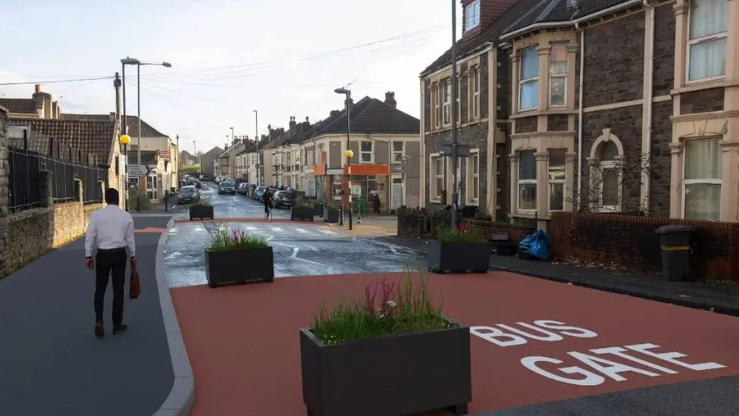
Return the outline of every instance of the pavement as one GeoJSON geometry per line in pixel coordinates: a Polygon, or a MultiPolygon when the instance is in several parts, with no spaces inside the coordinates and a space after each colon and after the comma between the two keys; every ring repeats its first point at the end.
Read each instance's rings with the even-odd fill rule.
{"type": "MultiPolygon", "coordinates": [[[[158,244],[169,218],[160,216],[136,216],[135,221],[138,265],[141,279],[142,295],[136,300],[125,299],[124,320],[129,326],[129,332],[97,340],[93,333],[94,321],[93,303],[94,273],[85,267],[84,239],[79,239],[47,254],[0,281],[0,370],[0,416],[150,416],[158,412],[173,390],[174,374],[162,312],[156,274],[156,257],[158,244]]],[[[106,330],[111,331],[110,310],[112,291],[109,285],[106,301],[106,330]]]]}

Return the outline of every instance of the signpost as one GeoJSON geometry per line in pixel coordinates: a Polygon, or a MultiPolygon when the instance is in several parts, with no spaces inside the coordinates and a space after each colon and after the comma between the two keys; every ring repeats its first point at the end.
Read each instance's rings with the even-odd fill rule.
{"type": "Polygon", "coordinates": [[[149,176],[151,172],[150,166],[146,165],[133,165],[133,164],[128,166],[128,172],[129,176],[134,177],[142,177],[149,176]]]}

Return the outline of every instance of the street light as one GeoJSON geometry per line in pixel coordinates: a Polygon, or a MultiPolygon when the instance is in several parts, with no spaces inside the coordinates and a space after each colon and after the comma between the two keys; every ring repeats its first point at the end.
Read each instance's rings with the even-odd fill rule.
{"type": "MultiPolygon", "coordinates": [[[[347,130],[346,149],[345,156],[347,159],[347,177],[348,200],[349,208],[349,230],[352,230],[352,203],[351,180],[351,160],[353,156],[353,153],[350,148],[350,132],[351,118],[350,114],[351,108],[351,91],[344,88],[338,88],[333,91],[338,94],[343,94],[346,98],[345,102],[347,117],[347,130]]],[[[343,218],[341,221],[343,226],[343,218]]]]}
{"type": "Polygon", "coordinates": [[[126,104],[125,71],[126,65],[135,65],[137,68],[137,111],[138,115],[137,150],[137,163],[141,165],[141,129],[142,125],[141,116],[141,95],[140,70],[141,66],[162,66],[167,68],[171,68],[171,64],[167,62],[155,63],[142,62],[137,59],[128,57],[121,60],[123,81],[123,114],[124,118],[123,122],[124,130],[124,134],[128,134],[128,127],[126,115],[126,104]]]}
{"type": "Polygon", "coordinates": [[[261,163],[259,149],[259,141],[260,139],[258,131],[259,131],[258,126],[258,110],[252,110],[255,114],[255,139],[256,143],[257,163],[256,169],[257,171],[257,185],[262,185],[261,178],[261,163]]]}
{"type": "Polygon", "coordinates": [[[127,211],[129,210],[128,203],[128,166],[127,151],[127,147],[130,142],[130,138],[126,133],[120,136],[119,140],[123,147],[124,160],[125,162],[124,166],[125,186],[124,192],[125,206],[125,210],[127,211]]]}

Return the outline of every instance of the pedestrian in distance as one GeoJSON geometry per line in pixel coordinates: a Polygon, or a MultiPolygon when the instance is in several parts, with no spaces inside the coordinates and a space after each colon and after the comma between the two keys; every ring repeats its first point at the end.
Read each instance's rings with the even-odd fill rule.
{"type": "Polygon", "coordinates": [[[262,196],[262,203],[264,204],[265,214],[265,219],[267,219],[271,221],[271,210],[272,206],[273,196],[270,189],[268,187],[264,192],[262,196]]]}
{"type": "Polygon", "coordinates": [[[135,269],[136,263],[135,257],[136,251],[134,236],[134,223],[130,214],[119,208],[119,194],[116,189],[108,188],[105,192],[106,207],[98,210],[92,214],[88,225],[85,243],[86,259],[87,268],[95,270],[95,288],[94,297],[95,325],[94,332],[97,337],[105,336],[103,315],[104,307],[104,299],[109,279],[112,274],[113,302],[112,313],[113,335],[127,331],[127,325],[123,324],[123,315],[125,276],[127,259],[130,258],[131,267],[135,269]],[[97,251],[93,262],[93,254],[95,247],[97,251]]]}
{"type": "Polygon", "coordinates": [[[380,210],[381,202],[379,196],[379,194],[375,193],[377,194],[374,194],[372,199],[373,207],[373,213],[376,214],[380,214],[380,210]]]}

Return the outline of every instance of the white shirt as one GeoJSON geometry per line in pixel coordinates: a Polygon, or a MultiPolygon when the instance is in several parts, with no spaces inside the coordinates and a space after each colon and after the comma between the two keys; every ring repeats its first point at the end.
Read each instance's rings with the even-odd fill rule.
{"type": "Polygon", "coordinates": [[[85,244],[86,257],[91,257],[95,246],[99,249],[111,249],[127,247],[130,258],[135,256],[134,223],[132,217],[129,213],[121,209],[116,205],[107,205],[106,207],[98,210],[92,214],[88,225],[85,244]]]}

